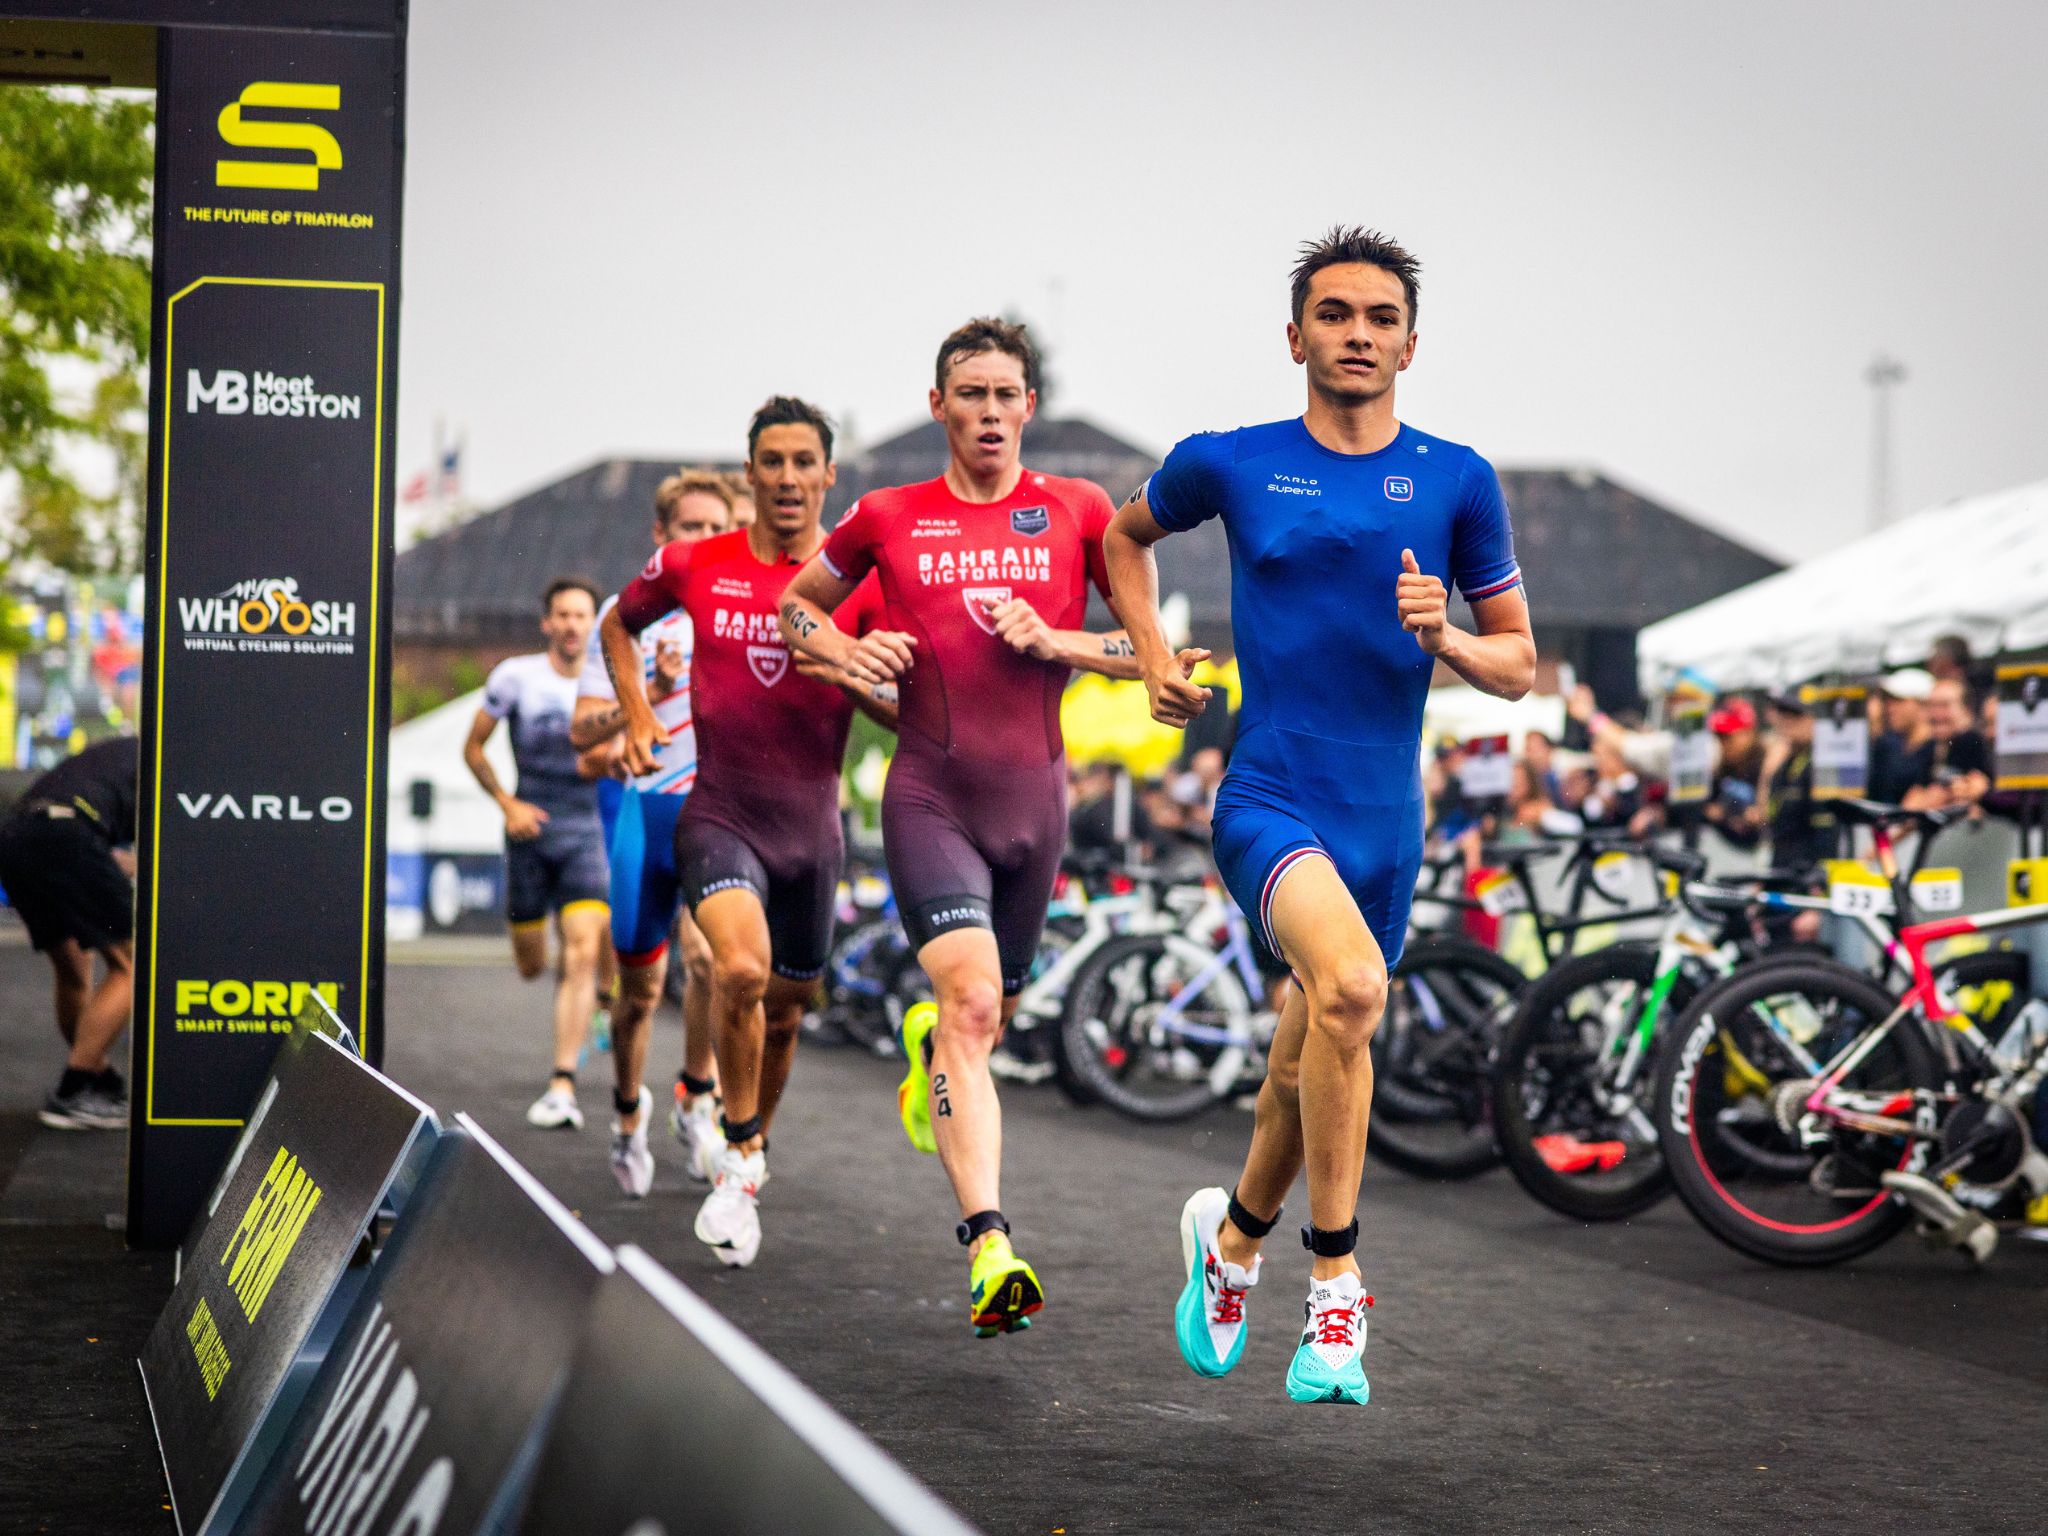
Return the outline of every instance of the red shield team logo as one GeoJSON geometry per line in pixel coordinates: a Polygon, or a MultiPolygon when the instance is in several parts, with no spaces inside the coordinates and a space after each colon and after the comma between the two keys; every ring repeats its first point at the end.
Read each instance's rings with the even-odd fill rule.
{"type": "Polygon", "coordinates": [[[976,624],[986,633],[994,635],[996,630],[987,610],[989,605],[997,605],[1009,601],[1013,594],[1011,586],[977,586],[964,588],[962,592],[963,601],[968,612],[976,624]]]}
{"type": "Polygon", "coordinates": [[[749,666],[757,680],[765,688],[773,688],[782,678],[789,667],[789,652],[780,645],[751,644],[745,649],[749,666]]]}

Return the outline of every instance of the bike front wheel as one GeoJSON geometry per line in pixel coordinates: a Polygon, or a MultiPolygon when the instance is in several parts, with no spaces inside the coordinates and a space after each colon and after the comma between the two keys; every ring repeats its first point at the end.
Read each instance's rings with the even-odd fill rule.
{"type": "Polygon", "coordinates": [[[1887,1170],[1913,1170],[1925,1158],[1924,1091],[1939,1086],[1939,1066],[1915,1015],[1905,1016],[1874,1042],[1870,1037],[1896,1009],[1896,1000],[1861,973],[1830,963],[1763,965],[1708,990],[1677,1019],[1662,1056],[1652,1098],[1665,1162],[1680,1198],[1711,1234],[1747,1255],[1789,1267],[1830,1264],[1858,1256],[1888,1241],[1908,1221],[1909,1211],[1881,1182],[1887,1170]],[[1869,1047],[1824,1095],[1829,1104],[1854,1108],[1853,1120],[1808,1108],[1826,1068],[1861,1043],[1869,1047]]]}
{"type": "Polygon", "coordinates": [[[1094,1099],[1137,1120],[1159,1122],[1186,1119],[1228,1096],[1236,1088],[1257,1045],[1254,1027],[1256,1005],[1236,969],[1214,951],[1177,933],[1125,935],[1105,942],[1073,977],[1059,1024],[1061,1064],[1094,1099]]]}

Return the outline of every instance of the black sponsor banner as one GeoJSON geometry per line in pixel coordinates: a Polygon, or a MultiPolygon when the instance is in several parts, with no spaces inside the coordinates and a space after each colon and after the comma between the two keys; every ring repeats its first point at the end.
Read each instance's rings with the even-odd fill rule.
{"type": "Polygon", "coordinates": [[[531,1461],[599,1282],[614,1266],[609,1251],[466,1115],[436,1143],[433,1160],[264,1473],[261,1491],[232,1529],[241,1533],[348,1533],[352,1536],[457,1536],[502,1527],[531,1461]]]}
{"type": "Polygon", "coordinates": [[[968,1536],[973,1529],[788,1372],[637,1247],[618,1248],[618,1271],[600,1285],[526,1499],[519,1536],[677,1536],[709,1529],[727,1536],[792,1532],[917,1532],[922,1536],[968,1536]]]}
{"type": "Polygon", "coordinates": [[[730,1324],[640,1250],[619,1249],[619,1270],[603,1282],[585,1328],[528,1496],[520,1536],[681,1536],[713,1530],[724,1536],[797,1532],[894,1533],[947,1536],[972,1530],[921,1485],[730,1324]]]}
{"type": "Polygon", "coordinates": [[[220,1529],[247,1496],[252,1476],[234,1476],[245,1460],[260,1468],[306,1385],[305,1373],[292,1374],[324,1312],[347,1301],[344,1273],[382,1203],[418,1177],[436,1128],[431,1110],[336,1043],[303,1027],[286,1044],[210,1205],[182,1256],[178,1282],[145,1347],[140,1365],[180,1530],[220,1529]]]}
{"type": "Polygon", "coordinates": [[[154,344],[138,883],[136,1025],[128,1232],[136,1245],[167,1246],[187,1231],[309,988],[324,996],[375,1064],[382,1048],[383,792],[388,636],[402,39],[387,35],[208,29],[168,30],[160,39],[154,344]]]}

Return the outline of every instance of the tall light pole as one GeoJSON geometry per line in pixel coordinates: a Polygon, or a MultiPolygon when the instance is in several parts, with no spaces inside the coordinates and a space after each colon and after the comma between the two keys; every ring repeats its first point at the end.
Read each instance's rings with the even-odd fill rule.
{"type": "Polygon", "coordinates": [[[1864,377],[1873,390],[1874,412],[1871,500],[1871,524],[1874,529],[1882,528],[1891,519],[1891,433],[1890,402],[1892,389],[1907,379],[1907,369],[1897,360],[1881,352],[1866,369],[1864,377]]]}

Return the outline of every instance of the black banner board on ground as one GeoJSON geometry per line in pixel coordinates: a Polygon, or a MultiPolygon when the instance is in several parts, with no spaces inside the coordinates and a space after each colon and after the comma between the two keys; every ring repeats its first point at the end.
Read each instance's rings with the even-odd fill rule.
{"type": "Polygon", "coordinates": [[[643,1252],[627,1246],[594,1302],[528,1496],[519,1536],[681,1536],[698,1530],[740,1536],[811,1532],[968,1536],[972,1529],[802,1384],[643,1252]]]}
{"type": "Polygon", "coordinates": [[[301,1029],[284,1048],[204,1222],[186,1253],[175,1288],[144,1349],[140,1366],[179,1528],[194,1533],[231,1517],[248,1492],[249,1478],[234,1475],[246,1461],[260,1468],[294,1408],[292,1369],[324,1313],[341,1293],[343,1275],[366,1230],[393,1188],[419,1176],[437,1126],[430,1108],[323,1036],[301,1029]]]}
{"type": "Polygon", "coordinates": [[[426,1174],[268,1466],[261,1490],[233,1530],[244,1535],[459,1536],[501,1528],[525,1479],[599,1281],[615,1267],[610,1252],[466,1114],[441,1136],[426,1174]]]}
{"type": "Polygon", "coordinates": [[[381,1060],[384,782],[403,78],[402,8],[356,3],[292,7],[239,3],[199,8],[215,23],[159,33],[153,356],[137,900],[135,1052],[127,1233],[133,1245],[169,1246],[184,1234],[227,1154],[306,988],[319,989],[354,1032],[371,1063],[381,1060]],[[315,19],[384,31],[319,31],[315,19]]]}

